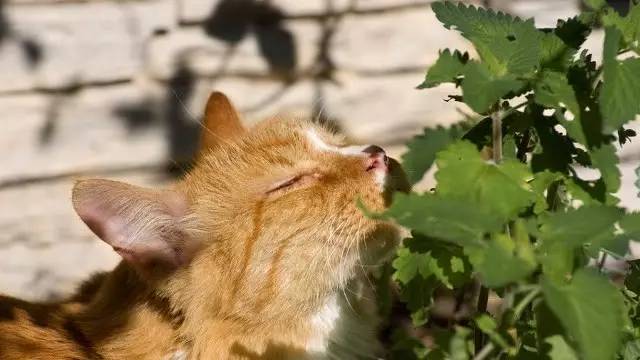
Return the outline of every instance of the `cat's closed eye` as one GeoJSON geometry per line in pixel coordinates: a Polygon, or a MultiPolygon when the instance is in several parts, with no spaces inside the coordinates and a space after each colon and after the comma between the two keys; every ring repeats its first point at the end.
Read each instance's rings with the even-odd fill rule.
{"type": "Polygon", "coordinates": [[[318,180],[321,176],[321,174],[317,172],[309,172],[295,175],[276,182],[272,184],[266,192],[267,195],[274,195],[281,194],[293,190],[308,186],[318,180]]]}

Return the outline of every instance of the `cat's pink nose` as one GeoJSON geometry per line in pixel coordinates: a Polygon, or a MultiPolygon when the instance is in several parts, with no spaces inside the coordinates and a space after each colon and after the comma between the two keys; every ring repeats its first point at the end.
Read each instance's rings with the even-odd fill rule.
{"type": "Polygon", "coordinates": [[[366,162],[367,166],[367,171],[378,169],[386,171],[388,169],[389,161],[388,157],[386,155],[385,151],[380,147],[376,145],[370,145],[361,151],[369,155],[366,162]]]}

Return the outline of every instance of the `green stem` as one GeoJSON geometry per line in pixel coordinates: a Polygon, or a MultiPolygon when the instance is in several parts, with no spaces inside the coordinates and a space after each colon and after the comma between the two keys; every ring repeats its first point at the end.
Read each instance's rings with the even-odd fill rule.
{"type": "Polygon", "coordinates": [[[541,291],[541,289],[539,286],[534,288],[518,303],[514,309],[514,316],[513,320],[514,322],[518,320],[526,308],[537,296],[541,291]]]}
{"type": "MultiPolygon", "coordinates": [[[[487,309],[488,301],[489,289],[481,285],[478,297],[477,308],[476,313],[479,314],[486,313],[487,309]]],[[[474,333],[474,342],[476,354],[480,352],[485,342],[484,335],[480,329],[476,327],[474,333]]]]}
{"type": "Polygon", "coordinates": [[[494,348],[495,347],[493,343],[488,343],[476,354],[478,355],[474,356],[473,360],[482,360],[486,358],[490,355],[494,348]]]}
{"type": "Polygon", "coordinates": [[[492,133],[493,155],[493,159],[496,164],[499,164],[502,160],[502,154],[503,156],[502,147],[502,117],[503,115],[501,111],[497,111],[491,114],[492,124],[492,133]]]}

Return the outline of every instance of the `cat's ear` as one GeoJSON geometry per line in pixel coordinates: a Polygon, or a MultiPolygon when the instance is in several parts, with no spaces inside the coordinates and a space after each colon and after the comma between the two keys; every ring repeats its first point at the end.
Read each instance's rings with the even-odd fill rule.
{"type": "Polygon", "coordinates": [[[235,108],[228,98],[222,92],[213,92],[209,97],[206,106],[203,121],[203,127],[201,136],[199,154],[208,149],[213,148],[219,144],[232,139],[240,135],[245,132],[239,115],[235,108]]]}
{"type": "Polygon", "coordinates": [[[188,236],[184,220],[189,209],[185,196],[173,190],[159,191],[147,189],[115,181],[96,179],[78,181],[73,188],[73,205],[76,212],[89,228],[101,239],[108,244],[135,268],[145,274],[149,274],[159,269],[172,271],[187,264],[192,258],[199,246],[188,236]]]}

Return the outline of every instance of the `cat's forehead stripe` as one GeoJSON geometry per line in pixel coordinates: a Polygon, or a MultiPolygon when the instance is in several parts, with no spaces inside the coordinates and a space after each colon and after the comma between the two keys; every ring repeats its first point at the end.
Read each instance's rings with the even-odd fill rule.
{"type": "Polygon", "coordinates": [[[368,145],[360,146],[355,146],[339,147],[328,144],[320,137],[314,129],[308,129],[306,132],[306,136],[308,140],[317,150],[331,152],[339,153],[345,155],[364,155],[363,151],[368,145]]]}

